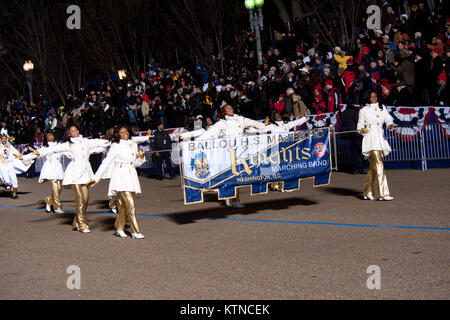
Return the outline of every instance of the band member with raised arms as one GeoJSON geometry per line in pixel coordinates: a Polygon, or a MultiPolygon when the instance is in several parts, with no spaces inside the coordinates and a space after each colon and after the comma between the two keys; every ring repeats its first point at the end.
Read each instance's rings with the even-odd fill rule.
{"type": "MultiPolygon", "coordinates": [[[[151,130],[149,129],[147,133],[147,136],[134,136],[130,139],[138,144],[140,144],[146,142],[151,138],[153,137],[151,134],[151,130]]],[[[112,143],[116,141],[116,132],[119,128],[116,126],[109,129],[108,128],[107,139],[112,143]]],[[[108,205],[111,210],[113,213],[117,213],[117,200],[116,196],[109,196],[109,201],[108,205]]],[[[115,168],[114,165],[110,165],[110,167],[102,173],[102,175],[101,179],[110,179],[115,168]]],[[[111,147],[111,146],[106,149],[108,153],[111,147]]]]}
{"type": "Polygon", "coordinates": [[[369,157],[370,163],[369,171],[366,179],[363,197],[366,200],[375,200],[374,195],[373,184],[376,180],[376,186],[379,196],[378,200],[391,200],[395,199],[390,194],[384,168],[382,157],[387,155],[392,151],[384,134],[383,124],[386,124],[388,130],[393,130],[394,126],[393,119],[387,110],[385,106],[378,102],[378,97],[376,91],[372,90],[369,95],[370,103],[363,107],[359,112],[359,117],[357,125],[357,130],[359,130],[363,136],[362,147],[362,155],[369,157]]]}
{"type": "Polygon", "coordinates": [[[95,150],[97,153],[99,148],[105,149],[110,145],[109,141],[101,139],[88,139],[80,135],[77,125],[70,125],[66,131],[63,139],[64,143],[58,144],[40,149],[38,153],[41,157],[57,153],[63,153],[71,159],[65,171],[62,186],[67,185],[72,187],[76,205],[76,214],[72,224],[73,228],[83,233],[89,233],[90,231],[86,215],[86,211],[89,199],[89,187],[93,182],[94,175],[89,160],[89,156],[95,150]]]}
{"type": "Polygon", "coordinates": [[[120,237],[127,237],[124,231],[125,224],[128,219],[130,224],[132,237],[138,239],[145,238],[141,232],[139,226],[136,216],[135,202],[134,197],[136,193],[141,193],[141,189],[137,173],[135,168],[141,166],[145,161],[144,152],[138,148],[137,141],[142,142],[151,138],[150,134],[139,139],[130,139],[128,130],[126,126],[122,126],[117,129],[116,138],[109,151],[95,175],[94,180],[96,184],[108,170],[112,167],[110,181],[108,191],[108,196],[117,199],[117,206],[119,214],[115,222],[116,235],[120,237]]]}
{"type": "MultiPolygon", "coordinates": [[[[221,138],[229,138],[243,136],[245,128],[254,128],[258,130],[262,130],[265,128],[265,124],[239,115],[236,115],[232,106],[228,104],[223,106],[222,110],[222,114],[224,114],[224,119],[220,120],[213,125],[200,136],[199,136],[197,140],[205,140],[221,138]]],[[[235,208],[242,208],[245,206],[239,202],[239,190],[237,190],[235,199],[226,199],[226,205],[235,208]]]]}

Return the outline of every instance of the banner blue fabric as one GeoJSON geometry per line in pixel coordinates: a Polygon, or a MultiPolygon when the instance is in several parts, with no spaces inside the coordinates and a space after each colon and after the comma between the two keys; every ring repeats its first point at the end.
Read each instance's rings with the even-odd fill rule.
{"type": "Polygon", "coordinates": [[[244,186],[251,186],[251,195],[264,194],[268,193],[268,184],[272,182],[282,182],[282,190],[298,190],[300,186],[300,179],[313,178],[315,187],[329,184],[331,173],[331,155],[329,145],[330,128],[320,128],[311,130],[273,134],[255,135],[204,141],[187,141],[182,143],[182,178],[185,204],[203,203],[203,190],[214,190],[218,192],[219,200],[228,199],[236,197],[236,188],[244,186]]]}

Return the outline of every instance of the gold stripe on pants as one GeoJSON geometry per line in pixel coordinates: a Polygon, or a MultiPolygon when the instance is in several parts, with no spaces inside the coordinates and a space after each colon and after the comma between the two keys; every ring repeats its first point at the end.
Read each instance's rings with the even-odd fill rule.
{"type": "Polygon", "coordinates": [[[134,200],[134,192],[124,191],[116,192],[117,204],[119,214],[115,222],[115,228],[118,230],[123,231],[127,220],[129,221],[132,233],[140,233],[139,225],[136,216],[136,212],[134,200]]]}
{"type": "Polygon", "coordinates": [[[76,214],[74,218],[72,226],[81,230],[89,229],[86,215],[86,211],[89,199],[89,194],[87,185],[82,184],[72,184],[72,189],[75,199],[76,210],[76,214]]]}
{"type": "Polygon", "coordinates": [[[364,196],[374,196],[373,183],[376,181],[377,190],[380,197],[389,196],[389,190],[386,176],[384,172],[384,167],[382,159],[382,151],[376,150],[369,152],[370,165],[365,184],[364,192],[364,196]]]}
{"type": "Polygon", "coordinates": [[[62,180],[47,180],[51,185],[52,189],[52,193],[46,198],[45,199],[46,204],[53,207],[54,210],[61,210],[61,206],[60,195],[62,190],[61,181],[62,180]]]}

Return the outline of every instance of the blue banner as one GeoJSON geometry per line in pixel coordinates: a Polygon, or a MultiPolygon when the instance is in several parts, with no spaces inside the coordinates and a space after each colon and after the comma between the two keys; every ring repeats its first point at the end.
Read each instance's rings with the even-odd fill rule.
{"type": "Polygon", "coordinates": [[[282,182],[282,190],[300,190],[300,179],[314,178],[313,187],[328,185],[330,181],[331,171],[331,155],[329,147],[330,128],[320,128],[304,131],[279,133],[273,134],[255,135],[204,141],[186,141],[181,144],[182,155],[182,175],[184,198],[185,204],[203,203],[203,191],[208,190],[217,191],[220,200],[236,197],[236,188],[244,186],[251,186],[251,195],[264,194],[268,193],[268,184],[272,182],[282,182]]]}

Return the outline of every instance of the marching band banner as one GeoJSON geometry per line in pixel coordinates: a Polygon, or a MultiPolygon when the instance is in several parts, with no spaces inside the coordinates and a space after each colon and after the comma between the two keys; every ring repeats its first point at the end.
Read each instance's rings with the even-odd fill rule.
{"type": "Polygon", "coordinates": [[[283,190],[300,190],[300,179],[314,178],[314,187],[329,185],[331,174],[331,155],[329,147],[330,128],[320,128],[312,130],[263,135],[258,135],[202,141],[186,141],[181,143],[182,173],[184,200],[185,204],[203,203],[203,190],[214,190],[218,192],[218,198],[222,200],[236,197],[237,188],[244,186],[251,186],[251,195],[266,194],[269,182],[282,182],[283,190]]]}

